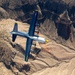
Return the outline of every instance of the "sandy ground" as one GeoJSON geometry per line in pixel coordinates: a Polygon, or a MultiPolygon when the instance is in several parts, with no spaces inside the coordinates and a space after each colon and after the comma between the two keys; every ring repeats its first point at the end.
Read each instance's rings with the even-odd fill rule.
{"type": "MultiPolygon", "coordinates": [[[[71,50],[71,49],[60,44],[58,44],[54,41],[50,39],[49,38],[49,42],[45,44],[43,44],[36,42],[37,44],[36,48],[40,50],[41,51],[37,54],[30,53],[34,56],[35,60],[31,59],[33,58],[29,59],[29,62],[25,62],[24,60],[24,56],[22,52],[21,53],[22,49],[21,51],[20,46],[25,50],[25,44],[26,40],[25,38],[17,37],[17,38],[14,44],[18,44],[15,50],[13,49],[17,54],[14,59],[13,61],[22,65],[24,65],[23,69],[21,70],[23,71],[19,71],[17,67],[15,71],[19,73],[18,74],[14,74],[11,70],[6,68],[4,64],[1,62],[0,65],[0,75],[75,75],[75,50],[71,50]],[[19,48],[17,51],[17,47],[19,48]],[[24,66],[26,65],[28,64],[28,66],[24,66]]],[[[8,19],[6,20],[4,20],[0,21],[0,24],[2,28],[7,30],[8,32],[12,31],[13,29],[14,23],[17,22],[19,26],[19,30],[22,31],[28,31],[29,27],[29,25],[28,24],[19,22],[14,20],[8,19]]],[[[47,37],[41,34],[38,35],[41,36],[42,36],[46,38],[47,39],[48,39],[47,37]]],[[[11,36],[9,32],[9,35],[9,36],[11,40],[11,36]]],[[[20,66],[19,64],[18,66],[20,66]]]]}

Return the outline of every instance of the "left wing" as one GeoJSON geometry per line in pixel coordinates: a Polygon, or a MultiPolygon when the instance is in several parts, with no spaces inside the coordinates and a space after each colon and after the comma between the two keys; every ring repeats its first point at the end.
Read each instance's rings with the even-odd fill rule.
{"type": "Polygon", "coordinates": [[[32,39],[27,38],[26,46],[25,57],[25,61],[29,61],[28,60],[31,48],[32,43],[32,39]]]}

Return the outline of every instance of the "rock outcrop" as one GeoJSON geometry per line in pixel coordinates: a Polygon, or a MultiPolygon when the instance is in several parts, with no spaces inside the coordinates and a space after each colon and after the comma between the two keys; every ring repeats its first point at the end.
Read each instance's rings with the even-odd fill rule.
{"type": "MultiPolygon", "coordinates": [[[[48,11],[54,12],[59,14],[63,12],[65,9],[69,9],[69,5],[72,6],[75,4],[73,3],[75,2],[71,1],[71,4],[69,0],[65,1],[67,0],[56,0],[58,1],[54,0],[51,1],[47,0],[42,1],[44,0],[39,1],[41,0],[32,0],[34,1],[30,0],[18,0],[20,1],[16,0],[11,1],[13,0],[0,0],[0,4],[1,10],[4,12],[0,12],[2,16],[1,18],[12,18],[17,20],[26,21],[27,23],[27,19],[28,21],[30,17],[31,19],[32,12],[37,9],[38,9],[39,6],[41,10],[40,12],[44,13],[42,11],[45,9],[48,11]],[[38,8],[37,6],[38,4],[38,8]]],[[[49,15],[43,14],[44,17],[46,15],[48,18],[48,16],[49,15]]]]}

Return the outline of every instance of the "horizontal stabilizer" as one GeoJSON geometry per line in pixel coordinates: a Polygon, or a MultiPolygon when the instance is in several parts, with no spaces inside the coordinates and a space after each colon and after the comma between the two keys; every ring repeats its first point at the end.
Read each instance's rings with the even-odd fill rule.
{"type": "Polygon", "coordinates": [[[12,36],[12,41],[14,42],[17,36],[18,35],[14,34],[12,36]]]}
{"type": "Polygon", "coordinates": [[[14,25],[13,31],[11,32],[12,36],[12,41],[14,42],[15,41],[17,36],[16,32],[18,32],[18,24],[16,22],[14,25]]]}
{"type": "Polygon", "coordinates": [[[18,31],[18,24],[16,22],[14,25],[13,31],[16,32],[18,31]]]}

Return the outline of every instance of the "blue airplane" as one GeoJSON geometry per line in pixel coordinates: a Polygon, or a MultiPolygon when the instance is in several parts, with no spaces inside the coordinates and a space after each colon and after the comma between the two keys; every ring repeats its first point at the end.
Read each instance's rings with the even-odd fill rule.
{"type": "Polygon", "coordinates": [[[34,34],[35,30],[36,24],[38,13],[38,11],[35,11],[32,18],[31,25],[30,26],[28,34],[27,32],[24,32],[18,31],[18,25],[19,24],[15,23],[13,31],[9,32],[12,34],[12,41],[14,42],[17,36],[17,35],[22,37],[27,38],[26,45],[25,57],[25,61],[29,61],[28,60],[30,53],[31,48],[33,40],[43,43],[47,42],[49,41],[45,39],[45,38],[37,36],[34,34]]]}

